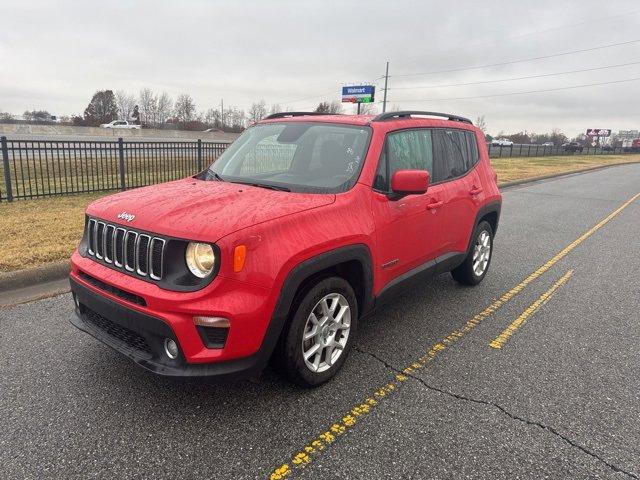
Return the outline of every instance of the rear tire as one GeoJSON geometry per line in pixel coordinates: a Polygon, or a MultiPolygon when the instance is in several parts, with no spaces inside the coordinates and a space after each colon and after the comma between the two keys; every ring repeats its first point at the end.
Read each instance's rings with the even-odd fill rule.
{"type": "Polygon", "coordinates": [[[350,284],[340,277],[331,277],[319,281],[310,288],[299,303],[281,339],[278,354],[280,367],[291,381],[303,387],[316,387],[330,380],[341,368],[349,353],[357,326],[358,308],[355,294],[350,284]]]}
{"type": "Polygon", "coordinates": [[[451,271],[452,277],[458,282],[465,285],[475,286],[481,282],[485,276],[489,268],[493,250],[493,230],[490,224],[486,221],[482,221],[475,228],[472,235],[472,244],[468,254],[463,263],[451,271]]]}

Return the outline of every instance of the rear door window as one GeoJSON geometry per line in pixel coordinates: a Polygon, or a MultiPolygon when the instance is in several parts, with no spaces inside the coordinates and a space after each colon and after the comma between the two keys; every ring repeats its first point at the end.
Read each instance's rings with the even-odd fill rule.
{"type": "Polygon", "coordinates": [[[453,129],[436,129],[433,134],[434,152],[434,163],[433,182],[440,182],[450,180],[462,176],[472,168],[477,163],[479,156],[475,135],[471,132],[453,129]]]}

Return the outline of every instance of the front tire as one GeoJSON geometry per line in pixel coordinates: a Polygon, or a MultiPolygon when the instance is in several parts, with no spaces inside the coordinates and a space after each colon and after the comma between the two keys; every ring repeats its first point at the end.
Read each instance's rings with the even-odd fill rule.
{"type": "Polygon", "coordinates": [[[466,285],[474,286],[480,283],[485,276],[489,268],[493,250],[493,230],[490,224],[485,221],[481,221],[476,227],[472,235],[473,241],[470,251],[462,264],[451,271],[453,278],[460,283],[466,285]]]}
{"type": "Polygon", "coordinates": [[[348,356],[357,326],[358,310],[357,302],[353,289],[343,278],[332,277],[320,281],[310,288],[298,304],[280,344],[280,364],[291,381],[303,387],[316,387],[330,380],[340,369],[348,356]]]}

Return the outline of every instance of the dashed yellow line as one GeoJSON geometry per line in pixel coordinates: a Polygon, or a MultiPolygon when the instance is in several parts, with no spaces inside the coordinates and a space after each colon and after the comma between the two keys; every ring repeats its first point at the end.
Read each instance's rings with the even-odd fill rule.
{"type": "Polygon", "coordinates": [[[518,329],[523,324],[545,303],[549,300],[552,295],[564,284],[566,283],[573,274],[575,270],[569,270],[557,281],[553,284],[551,288],[544,293],[534,302],[528,307],[504,330],[488,345],[495,349],[500,349],[503,345],[518,329]]]}
{"type": "MultiPolygon", "coordinates": [[[[402,374],[397,374],[394,379],[385,385],[375,390],[358,405],[354,407],[345,415],[320,434],[312,439],[299,451],[294,454],[289,462],[283,464],[272,471],[269,475],[269,480],[280,480],[292,476],[295,470],[302,468],[311,463],[320,453],[331,445],[340,437],[348,433],[356,424],[360,420],[367,415],[379,404],[381,400],[389,398],[408,377],[402,374]]],[[[632,197],[594,226],[564,248],[522,281],[469,320],[459,329],[452,331],[439,342],[430,347],[428,351],[420,358],[403,369],[405,375],[424,368],[428,364],[450,345],[455,343],[524,289],[528,285],[546,272],[579,245],[609,222],[630,204],[640,197],[639,193],[632,197]]]]}

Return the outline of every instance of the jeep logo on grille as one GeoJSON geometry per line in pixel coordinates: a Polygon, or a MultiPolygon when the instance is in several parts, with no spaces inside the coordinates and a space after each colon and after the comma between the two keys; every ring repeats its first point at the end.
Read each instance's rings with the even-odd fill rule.
{"type": "Polygon", "coordinates": [[[130,222],[134,220],[135,219],[135,215],[134,214],[130,214],[126,212],[121,212],[117,217],[117,218],[125,220],[128,222],[130,222]]]}

